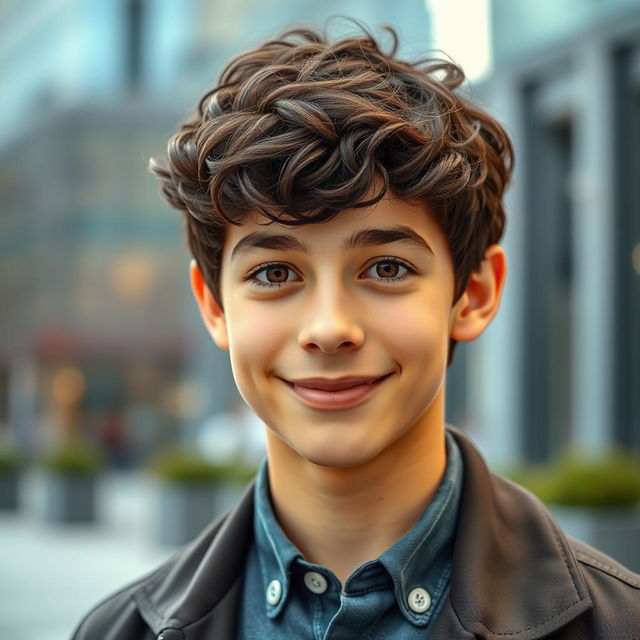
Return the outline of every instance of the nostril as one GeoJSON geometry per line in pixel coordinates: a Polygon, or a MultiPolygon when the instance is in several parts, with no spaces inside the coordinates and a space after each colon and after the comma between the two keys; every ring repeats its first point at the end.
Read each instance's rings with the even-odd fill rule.
{"type": "Polygon", "coordinates": [[[316,318],[316,322],[302,328],[298,336],[298,344],[303,348],[310,351],[321,351],[327,353],[335,353],[341,351],[355,350],[364,344],[364,332],[361,326],[355,325],[336,326],[335,324],[328,325],[316,318]]]}
{"type": "Polygon", "coordinates": [[[346,341],[341,343],[336,346],[332,345],[312,342],[307,343],[305,346],[306,350],[321,351],[328,353],[332,353],[347,350],[351,350],[357,348],[357,346],[354,342],[350,341],[346,341]]]}

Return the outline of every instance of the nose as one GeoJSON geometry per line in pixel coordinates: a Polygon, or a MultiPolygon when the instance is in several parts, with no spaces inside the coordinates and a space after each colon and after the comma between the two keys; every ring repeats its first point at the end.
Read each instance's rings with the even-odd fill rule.
{"type": "Polygon", "coordinates": [[[309,304],[297,339],[301,347],[308,351],[317,351],[329,354],[357,349],[362,346],[365,337],[364,330],[352,305],[338,292],[330,291],[325,295],[318,295],[314,301],[309,304]]]}

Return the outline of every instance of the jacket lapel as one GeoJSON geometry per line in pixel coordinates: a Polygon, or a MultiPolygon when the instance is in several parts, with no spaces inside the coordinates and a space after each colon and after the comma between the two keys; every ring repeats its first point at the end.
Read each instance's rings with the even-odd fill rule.
{"type": "Polygon", "coordinates": [[[505,479],[490,473],[480,455],[467,438],[455,429],[450,428],[460,447],[464,462],[464,483],[454,550],[451,592],[451,609],[464,629],[483,638],[494,640],[532,640],[545,637],[593,606],[587,589],[567,540],[542,504],[525,490],[505,479]]]}
{"type": "Polygon", "coordinates": [[[176,553],[154,577],[147,581],[133,594],[141,616],[157,636],[164,631],[176,634],[176,638],[192,639],[209,638],[233,638],[235,633],[235,623],[245,559],[253,537],[253,481],[247,488],[235,509],[227,516],[222,517],[212,523],[190,544],[176,553]]]}

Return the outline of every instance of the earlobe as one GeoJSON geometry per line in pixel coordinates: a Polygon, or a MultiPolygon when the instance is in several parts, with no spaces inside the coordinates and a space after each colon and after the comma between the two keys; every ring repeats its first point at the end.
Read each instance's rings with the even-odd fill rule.
{"type": "Polygon", "coordinates": [[[229,350],[229,344],[226,320],[224,312],[214,297],[206,283],[202,274],[195,260],[192,260],[190,264],[190,279],[192,291],[198,305],[201,316],[207,329],[215,343],[220,349],[229,350]]]}
{"type": "Polygon", "coordinates": [[[486,328],[497,312],[501,299],[506,273],[506,257],[503,249],[498,245],[491,245],[487,250],[478,270],[471,274],[466,289],[458,301],[454,304],[452,311],[450,337],[458,341],[470,341],[476,339],[486,328]]]}

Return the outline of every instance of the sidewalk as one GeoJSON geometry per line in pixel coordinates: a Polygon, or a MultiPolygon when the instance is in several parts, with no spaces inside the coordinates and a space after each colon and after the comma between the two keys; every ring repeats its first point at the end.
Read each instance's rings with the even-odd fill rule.
{"type": "Polygon", "coordinates": [[[100,525],[51,526],[40,522],[37,515],[42,477],[33,472],[25,478],[22,487],[23,508],[17,515],[0,511],[0,635],[13,640],[68,640],[76,624],[91,607],[111,592],[156,566],[173,552],[173,548],[157,546],[152,540],[152,524],[155,494],[150,479],[138,474],[110,474],[100,488],[101,502],[100,525]]]}

